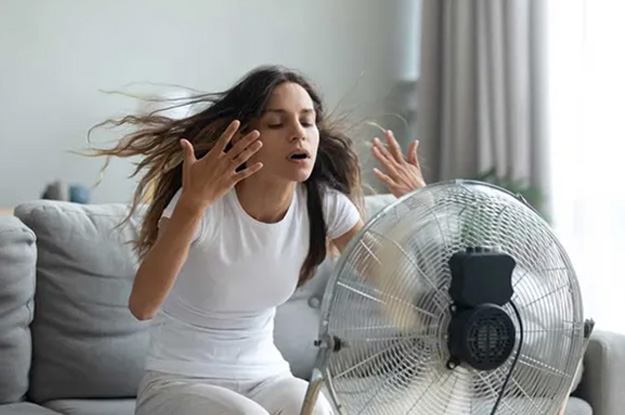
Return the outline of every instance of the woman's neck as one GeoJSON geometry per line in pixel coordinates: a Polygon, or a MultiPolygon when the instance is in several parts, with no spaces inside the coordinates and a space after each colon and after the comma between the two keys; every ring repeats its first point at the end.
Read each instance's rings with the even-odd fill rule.
{"type": "Polygon", "coordinates": [[[276,183],[275,181],[270,182],[258,180],[250,180],[253,178],[249,178],[238,183],[235,188],[238,200],[243,209],[253,218],[261,222],[270,223],[274,223],[280,221],[286,214],[291,204],[297,183],[293,182],[276,183]]]}

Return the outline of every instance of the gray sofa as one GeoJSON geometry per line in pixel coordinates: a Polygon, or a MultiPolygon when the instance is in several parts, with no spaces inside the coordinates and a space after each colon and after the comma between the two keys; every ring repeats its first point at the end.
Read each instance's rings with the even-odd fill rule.
{"type": "MultiPolygon", "coordinates": [[[[141,376],[144,355],[148,340],[146,329],[149,322],[136,321],[127,309],[127,299],[130,292],[136,263],[127,242],[135,236],[137,221],[124,228],[113,228],[126,212],[123,205],[84,205],[51,201],[34,201],[17,206],[14,216],[0,216],[0,415],[125,415],[133,414],[136,389],[141,376]]],[[[567,414],[589,414],[604,415],[618,415],[625,409],[625,336],[596,331],[586,355],[584,376],[567,409],[567,414]]],[[[313,343],[317,333],[322,295],[333,264],[328,260],[320,268],[317,276],[293,296],[277,313],[275,334],[277,344],[291,364],[295,375],[305,378],[309,375],[315,355],[313,343]]],[[[385,195],[367,198],[367,209],[371,215],[393,199],[385,195]]]]}

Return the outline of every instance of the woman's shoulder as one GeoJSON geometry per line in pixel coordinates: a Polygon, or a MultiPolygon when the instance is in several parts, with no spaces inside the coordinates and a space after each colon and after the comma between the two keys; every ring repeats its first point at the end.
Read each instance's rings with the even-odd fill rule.
{"type": "Polygon", "coordinates": [[[329,185],[323,185],[323,187],[319,189],[321,197],[321,202],[323,213],[327,220],[331,220],[333,216],[340,215],[341,213],[346,213],[353,214],[357,212],[357,208],[355,204],[351,199],[349,195],[342,191],[329,185]]]}
{"type": "MultiPolygon", "coordinates": [[[[215,235],[219,228],[222,221],[223,211],[224,196],[216,202],[210,205],[204,210],[200,224],[194,238],[194,241],[203,240],[211,240],[215,235]]],[[[162,218],[170,219],[179,201],[182,192],[182,188],[179,188],[166,206],[161,215],[162,218]]]]}
{"type": "Polygon", "coordinates": [[[353,204],[348,194],[338,189],[334,188],[330,186],[326,186],[323,190],[322,195],[323,193],[323,198],[324,204],[328,207],[332,207],[336,205],[353,204]]]}
{"type": "MultiPolygon", "coordinates": [[[[161,216],[168,218],[172,215],[175,208],[179,201],[180,197],[182,193],[182,188],[179,188],[171,199],[167,204],[163,211],[161,216]]],[[[227,195],[226,195],[220,199],[216,202],[207,207],[204,212],[205,217],[214,215],[222,210],[221,206],[224,202],[224,200],[227,195]]]]}

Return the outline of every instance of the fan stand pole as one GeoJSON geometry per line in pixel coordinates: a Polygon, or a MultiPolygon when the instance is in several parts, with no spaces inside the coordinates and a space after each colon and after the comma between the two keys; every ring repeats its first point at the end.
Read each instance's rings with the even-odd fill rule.
{"type": "Polygon", "coordinates": [[[316,404],[319,393],[323,384],[324,378],[323,374],[327,367],[330,356],[333,352],[334,346],[333,340],[328,338],[327,340],[315,342],[319,348],[315,364],[312,371],[311,377],[305,396],[300,415],[312,415],[314,409],[316,404]]]}
{"type": "Polygon", "coordinates": [[[323,383],[323,375],[321,371],[316,366],[313,370],[312,374],[305,397],[300,415],[311,415],[315,407],[316,402],[323,383]]]}

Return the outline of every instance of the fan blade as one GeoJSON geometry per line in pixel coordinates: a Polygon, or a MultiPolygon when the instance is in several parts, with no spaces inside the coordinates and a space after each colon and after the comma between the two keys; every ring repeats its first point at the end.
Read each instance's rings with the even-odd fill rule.
{"type": "Polygon", "coordinates": [[[403,237],[399,235],[383,236],[370,233],[361,242],[369,253],[374,253],[370,268],[365,275],[368,282],[372,283],[376,292],[383,293],[386,300],[381,304],[387,319],[398,329],[405,332],[426,324],[423,314],[428,314],[433,317],[439,317],[442,313],[440,303],[449,303],[448,296],[430,280],[424,271],[420,269],[417,263],[400,245],[393,237],[403,237]],[[439,302],[430,301],[427,307],[420,308],[415,303],[418,298],[423,296],[425,289],[429,291],[439,302]],[[385,244],[379,242],[380,237],[384,239],[385,244]],[[413,277],[418,274],[418,278],[413,277]]]}

